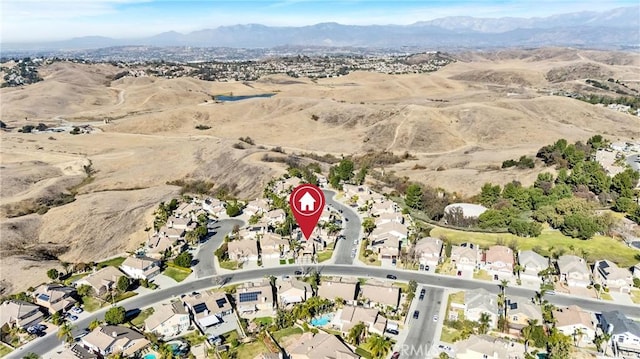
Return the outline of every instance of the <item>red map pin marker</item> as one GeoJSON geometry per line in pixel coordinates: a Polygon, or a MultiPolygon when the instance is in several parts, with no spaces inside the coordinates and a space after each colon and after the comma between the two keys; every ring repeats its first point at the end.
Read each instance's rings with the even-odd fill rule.
{"type": "Polygon", "coordinates": [[[304,236],[308,240],[311,235],[323,212],[325,205],[325,199],[322,190],[317,186],[310,184],[302,184],[295,188],[291,193],[289,202],[294,216],[304,236]]]}

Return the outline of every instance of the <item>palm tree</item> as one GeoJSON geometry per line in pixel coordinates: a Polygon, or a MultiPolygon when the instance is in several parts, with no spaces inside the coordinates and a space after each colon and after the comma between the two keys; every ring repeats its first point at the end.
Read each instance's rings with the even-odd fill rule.
{"type": "Polygon", "coordinates": [[[72,332],[74,328],[68,321],[65,321],[59,326],[57,334],[57,337],[62,340],[66,343],[70,343],[73,339],[73,337],[72,332]]]}
{"type": "Polygon", "coordinates": [[[577,347],[578,347],[578,343],[581,341],[584,334],[583,330],[580,328],[575,328],[573,333],[572,333],[574,341],[574,345],[577,347]]]}
{"type": "Polygon", "coordinates": [[[372,334],[368,341],[368,345],[371,353],[373,357],[377,358],[381,358],[385,357],[387,353],[391,350],[393,344],[388,338],[377,334],[372,334]]]}
{"type": "Polygon", "coordinates": [[[504,305],[503,306],[504,316],[506,319],[507,315],[506,294],[506,289],[508,286],[508,281],[504,279],[501,282],[500,287],[503,298],[504,305]]]}
{"type": "Polygon", "coordinates": [[[479,319],[480,326],[479,324],[478,330],[479,334],[485,334],[487,333],[489,328],[490,328],[491,318],[489,314],[485,312],[482,312],[479,319]]]}
{"type": "Polygon", "coordinates": [[[514,272],[517,276],[519,280],[520,278],[520,272],[526,269],[524,268],[526,267],[519,265],[521,264],[516,264],[514,267],[514,272]]]}
{"type": "Polygon", "coordinates": [[[361,322],[359,322],[350,329],[348,334],[348,338],[353,344],[357,346],[360,345],[361,341],[366,335],[366,326],[361,322]]]}
{"type": "Polygon", "coordinates": [[[538,320],[534,319],[529,319],[528,321],[528,325],[522,329],[521,333],[524,340],[525,352],[526,354],[528,351],[528,347],[531,340],[536,327],[538,326],[538,320]]]}

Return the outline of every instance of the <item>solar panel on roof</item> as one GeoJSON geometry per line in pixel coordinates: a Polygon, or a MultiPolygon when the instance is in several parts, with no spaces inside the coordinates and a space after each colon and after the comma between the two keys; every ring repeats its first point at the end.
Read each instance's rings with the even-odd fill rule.
{"type": "Polygon", "coordinates": [[[257,301],[258,298],[261,293],[262,292],[257,291],[256,292],[252,292],[240,293],[239,296],[239,302],[243,303],[244,302],[248,302],[257,301]]]}
{"type": "Polygon", "coordinates": [[[49,295],[45,294],[40,294],[38,295],[38,299],[39,299],[43,301],[49,301],[50,297],[49,295]]]}
{"type": "Polygon", "coordinates": [[[219,298],[221,299],[216,299],[216,304],[217,304],[219,308],[223,308],[226,303],[227,302],[225,298],[219,298]]]}
{"type": "Polygon", "coordinates": [[[193,308],[196,313],[200,313],[205,311],[207,308],[206,304],[202,303],[195,305],[193,308]]]}

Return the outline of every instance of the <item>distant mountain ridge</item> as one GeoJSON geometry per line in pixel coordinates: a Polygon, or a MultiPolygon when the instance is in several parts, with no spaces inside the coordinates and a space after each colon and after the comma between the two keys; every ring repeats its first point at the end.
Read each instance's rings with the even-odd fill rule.
{"type": "Polygon", "coordinates": [[[125,45],[158,46],[227,47],[240,48],[268,48],[280,46],[342,46],[390,48],[411,47],[447,49],[452,48],[465,48],[565,46],[608,48],[637,47],[640,42],[640,5],[601,12],[580,12],[557,15],[541,18],[516,18],[512,17],[496,18],[448,17],[419,22],[409,25],[344,25],[333,22],[297,27],[282,27],[251,24],[224,26],[196,31],[186,34],[170,31],[145,38],[133,39],[115,39],[98,36],[81,37],[64,41],[32,44],[1,44],[4,50],[55,50],[91,49],[125,45]]]}

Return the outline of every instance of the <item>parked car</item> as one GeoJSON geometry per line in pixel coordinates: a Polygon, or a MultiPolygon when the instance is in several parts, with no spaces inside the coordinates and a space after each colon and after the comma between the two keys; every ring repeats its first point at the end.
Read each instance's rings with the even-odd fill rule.
{"type": "Polygon", "coordinates": [[[413,314],[413,318],[416,319],[420,318],[419,317],[420,312],[417,310],[415,310],[413,314]]]}
{"type": "Polygon", "coordinates": [[[461,271],[457,271],[457,276],[461,276],[462,274],[462,272],[461,271]]]}
{"type": "Polygon", "coordinates": [[[83,312],[83,309],[79,307],[74,307],[71,309],[71,313],[72,312],[76,314],[79,314],[83,312]]]}
{"type": "Polygon", "coordinates": [[[393,329],[390,329],[386,330],[386,332],[394,335],[398,335],[399,334],[398,330],[393,329]]]}
{"type": "Polygon", "coordinates": [[[400,353],[398,352],[394,352],[391,357],[391,359],[398,359],[400,355],[400,353]]]}
{"type": "Polygon", "coordinates": [[[43,331],[47,329],[47,326],[43,324],[38,324],[34,326],[40,331],[43,331]]]}
{"type": "Polygon", "coordinates": [[[419,299],[420,301],[424,300],[426,294],[426,290],[424,289],[422,289],[419,295],[419,299]]]}
{"type": "Polygon", "coordinates": [[[77,320],[78,318],[77,316],[67,313],[67,315],[65,316],[68,320],[73,321],[77,320]]]}
{"type": "Polygon", "coordinates": [[[396,280],[397,278],[395,275],[389,274],[385,277],[388,279],[396,280]]]}
{"type": "Polygon", "coordinates": [[[303,272],[299,270],[297,270],[293,273],[297,276],[299,276],[303,274],[303,272]]]}

